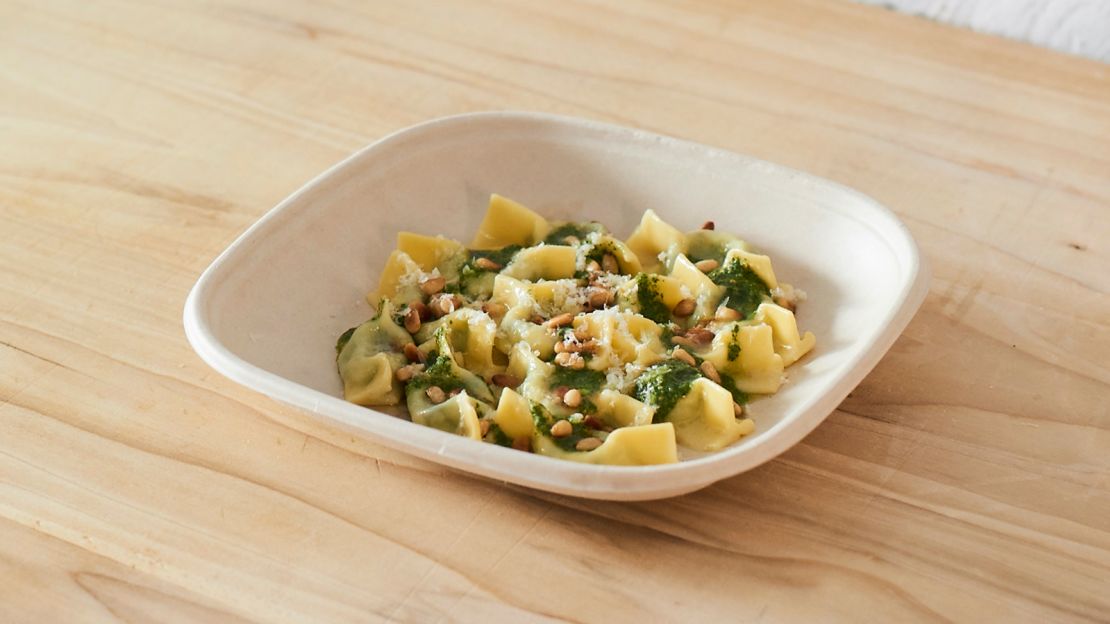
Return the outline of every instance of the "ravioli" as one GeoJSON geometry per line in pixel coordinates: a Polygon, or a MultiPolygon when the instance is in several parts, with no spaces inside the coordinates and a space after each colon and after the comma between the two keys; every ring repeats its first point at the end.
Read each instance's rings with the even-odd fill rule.
{"type": "Polygon", "coordinates": [[[794,311],[804,292],[778,281],[769,257],[755,252],[742,239],[711,227],[684,233],[649,210],[629,237],[621,241],[599,222],[552,222],[516,201],[495,194],[471,246],[444,237],[402,232],[368,301],[378,309],[371,320],[342,334],[337,344],[337,364],[346,399],[367,407],[405,404],[413,422],[449,433],[556,459],[610,465],[651,465],[677,462],[680,448],[698,452],[718,451],[737,442],[757,429],[744,405],[781,389],[786,369],[815,348],[816,336],[798,329],[794,311]]]}

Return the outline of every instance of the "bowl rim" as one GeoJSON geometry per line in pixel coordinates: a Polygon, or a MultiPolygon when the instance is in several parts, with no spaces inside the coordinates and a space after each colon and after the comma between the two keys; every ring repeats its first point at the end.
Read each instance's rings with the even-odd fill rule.
{"type": "Polygon", "coordinates": [[[582,497],[615,500],[639,500],[665,497],[693,490],[756,467],[780,455],[812,432],[879,362],[911,320],[928,292],[929,271],[909,230],[893,212],[869,196],[834,181],[721,148],[638,129],[586,119],[529,111],[485,111],[440,117],[397,130],[349,155],[307,182],[260,217],[219,254],[201,274],[184,303],[183,321],[186,338],[203,361],[222,375],[246,387],[312,413],[316,417],[368,437],[376,443],[472,473],[548,491],[582,497]],[[821,185],[854,200],[852,210],[823,206],[870,228],[901,261],[903,280],[898,294],[879,322],[869,344],[840,365],[844,370],[827,391],[804,396],[792,409],[798,415],[730,448],[671,464],[644,466],[618,466],[587,464],[524,453],[424,427],[371,408],[359,406],[272,373],[238,357],[217,339],[210,325],[210,301],[231,261],[250,247],[259,235],[280,226],[301,199],[329,180],[399,143],[463,126],[503,122],[560,126],[582,132],[620,135],[631,142],[646,140],[677,149],[728,160],[737,165],[757,165],[773,175],[788,176],[795,182],[821,185]],[[662,486],[656,480],[666,476],[669,486],[662,486]],[[469,452],[458,441],[474,445],[469,452]]]}

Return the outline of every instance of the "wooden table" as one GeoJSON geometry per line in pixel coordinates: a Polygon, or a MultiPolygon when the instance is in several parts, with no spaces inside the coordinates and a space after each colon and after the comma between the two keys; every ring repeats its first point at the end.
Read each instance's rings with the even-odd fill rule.
{"type": "Polygon", "coordinates": [[[1103,621],[1110,616],[1110,67],[850,3],[809,1],[435,2],[4,2],[0,17],[0,622],[573,620],[577,621],[1103,621]],[[638,504],[588,502],[517,489],[449,472],[341,433],[235,385],[203,365],[184,340],[180,317],[187,290],[216,253],[282,197],[346,154],[394,129],[435,116],[494,108],[533,109],[603,119],[714,144],[827,176],[873,195],[902,216],[933,265],[933,288],[921,311],[887,357],[834,414],[799,446],[759,469],[682,498],[638,504]]]}

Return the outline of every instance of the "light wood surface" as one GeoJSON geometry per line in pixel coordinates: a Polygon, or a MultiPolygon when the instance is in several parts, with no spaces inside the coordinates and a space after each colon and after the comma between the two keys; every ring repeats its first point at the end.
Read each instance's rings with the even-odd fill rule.
{"type": "Polygon", "coordinates": [[[38,2],[0,2],[0,622],[589,621],[1107,621],[1110,607],[1110,67],[851,3],[806,1],[326,2],[38,2]],[[542,110],[612,121],[726,147],[842,181],[893,207],[918,239],[935,272],[930,296],[894,349],[830,418],[802,443],[768,465],[683,498],[639,504],[596,503],[541,494],[451,473],[330,429],[222,378],[199,361],[185,341],[180,320],[183,300],[199,273],[235,236],[284,196],[351,151],[405,125],[444,114],[498,108],[542,110]]]}

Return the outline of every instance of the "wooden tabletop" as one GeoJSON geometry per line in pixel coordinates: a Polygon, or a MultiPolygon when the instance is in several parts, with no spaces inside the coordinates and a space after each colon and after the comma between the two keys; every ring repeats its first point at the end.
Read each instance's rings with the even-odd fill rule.
{"type": "Polygon", "coordinates": [[[1110,66],[840,1],[403,2],[14,2],[0,3],[0,622],[588,621],[1106,621],[1110,610],[1110,66]],[[453,473],[342,433],[226,380],[199,361],[185,341],[180,318],[187,291],[214,256],[276,202],[331,164],[392,130],[443,114],[506,108],[548,111],[616,122],[733,149],[847,183],[893,208],[916,236],[935,274],[926,304],[888,355],[825,423],[789,452],[760,468],[682,498],[637,504],[591,502],[528,491],[453,473]]]}

